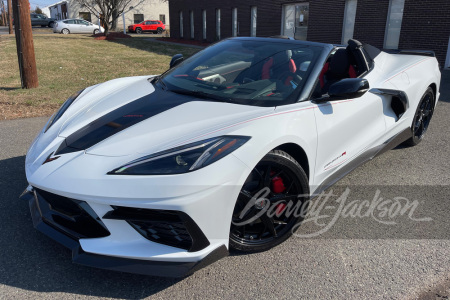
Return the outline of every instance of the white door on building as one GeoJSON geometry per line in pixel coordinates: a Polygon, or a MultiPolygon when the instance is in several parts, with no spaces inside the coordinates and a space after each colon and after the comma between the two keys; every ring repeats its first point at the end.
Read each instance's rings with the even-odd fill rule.
{"type": "Polygon", "coordinates": [[[309,17],[309,2],[302,2],[304,3],[291,4],[283,6],[282,19],[282,35],[294,38],[298,40],[307,40],[307,33],[309,17]]]}

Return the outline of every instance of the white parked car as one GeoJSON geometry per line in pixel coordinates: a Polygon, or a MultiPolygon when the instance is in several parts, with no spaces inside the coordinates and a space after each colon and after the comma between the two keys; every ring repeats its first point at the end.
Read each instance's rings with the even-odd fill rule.
{"type": "Polygon", "coordinates": [[[90,34],[88,33],[96,34],[100,32],[104,33],[104,28],[82,19],[66,19],[62,20],[56,21],[53,27],[53,32],[56,33],[70,34],[71,33],[85,33],[90,34]]]}
{"type": "Polygon", "coordinates": [[[168,71],[161,75],[123,78],[89,87],[72,95],[50,119],[33,143],[26,157],[26,176],[30,185],[21,198],[29,199],[34,227],[73,250],[73,260],[81,264],[122,271],[162,276],[185,276],[228,254],[228,249],[250,252],[267,250],[286,240],[303,220],[297,210],[308,198],[321,192],[361,164],[403,142],[414,147],[423,140],[438,100],[441,74],[433,51],[397,51],[389,53],[350,39],[348,47],[278,38],[232,38],[213,45],[184,61],[181,54],[174,56],[168,71]]]}

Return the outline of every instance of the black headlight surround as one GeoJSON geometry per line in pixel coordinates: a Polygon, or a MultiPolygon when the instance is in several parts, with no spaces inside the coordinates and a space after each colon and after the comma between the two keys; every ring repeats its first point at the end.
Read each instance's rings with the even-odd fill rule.
{"type": "MultiPolygon", "coordinates": [[[[133,175],[137,176],[154,175],[174,175],[192,172],[207,166],[221,159],[234,151],[246,143],[251,138],[248,136],[237,136],[225,135],[173,148],[137,159],[126,164],[107,173],[107,175],[133,175]],[[166,168],[167,172],[161,172],[153,171],[151,166],[145,170],[148,165],[154,163],[172,163],[172,169],[166,168]],[[179,162],[177,155],[181,157],[181,153],[185,156],[180,159],[192,158],[190,162],[183,166],[184,161],[179,162]],[[212,150],[216,150],[214,155],[204,155],[212,150]],[[144,171],[135,170],[139,168],[144,168],[144,171]],[[134,169],[134,173],[129,171],[134,169]],[[198,151],[197,154],[193,152],[198,151]],[[127,173],[123,171],[128,170],[127,173]],[[174,164],[176,162],[178,166],[174,164]]],[[[159,170],[164,167],[159,166],[159,170]]]]}
{"type": "Polygon", "coordinates": [[[51,118],[48,122],[48,124],[44,132],[44,133],[47,132],[50,127],[60,119],[65,112],[69,107],[78,97],[85,89],[83,89],[71,95],[63,104],[59,109],[51,118]]]}

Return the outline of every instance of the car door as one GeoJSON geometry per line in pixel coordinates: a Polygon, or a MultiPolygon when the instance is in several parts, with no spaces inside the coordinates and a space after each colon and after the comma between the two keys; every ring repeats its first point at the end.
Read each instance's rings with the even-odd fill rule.
{"type": "Polygon", "coordinates": [[[42,15],[37,14],[36,16],[37,16],[38,21],[38,25],[47,25],[47,22],[46,18],[42,15]]]}
{"type": "Polygon", "coordinates": [[[150,31],[151,29],[151,21],[146,21],[144,22],[143,31],[150,31]]]}
{"type": "MultiPolygon", "coordinates": [[[[318,145],[316,159],[315,184],[326,183],[331,184],[345,174],[350,166],[361,159],[364,160],[365,156],[370,154],[374,142],[385,134],[386,128],[383,113],[383,103],[379,96],[367,91],[362,97],[326,102],[316,104],[314,111],[315,115],[318,139],[318,145]]],[[[370,79],[368,79],[370,85],[370,79]]]]}
{"type": "Polygon", "coordinates": [[[70,31],[73,33],[85,33],[85,26],[82,22],[82,20],[79,20],[78,19],[74,20],[74,24],[71,25],[72,28],[74,28],[70,31]]]}
{"type": "Polygon", "coordinates": [[[78,20],[78,22],[80,26],[80,30],[84,33],[93,33],[93,28],[90,23],[84,20],[78,20]]]}
{"type": "Polygon", "coordinates": [[[151,22],[151,26],[150,30],[153,31],[157,31],[157,30],[159,23],[157,21],[153,21],[151,22]]]}
{"type": "Polygon", "coordinates": [[[31,24],[32,26],[39,25],[38,23],[39,21],[37,18],[36,14],[30,14],[31,24]]]}

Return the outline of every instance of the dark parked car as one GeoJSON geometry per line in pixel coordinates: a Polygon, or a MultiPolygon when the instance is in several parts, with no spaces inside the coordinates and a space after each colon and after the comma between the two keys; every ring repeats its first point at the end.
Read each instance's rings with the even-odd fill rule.
{"type": "Polygon", "coordinates": [[[52,18],[48,18],[48,17],[42,14],[38,14],[32,13],[30,14],[31,20],[31,24],[32,26],[41,25],[42,27],[46,27],[47,26],[52,28],[56,20],[52,18]]]}

